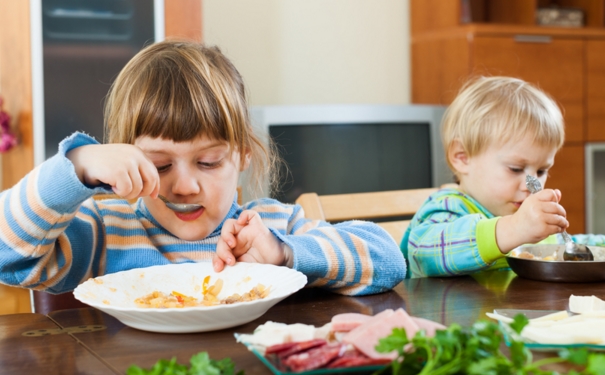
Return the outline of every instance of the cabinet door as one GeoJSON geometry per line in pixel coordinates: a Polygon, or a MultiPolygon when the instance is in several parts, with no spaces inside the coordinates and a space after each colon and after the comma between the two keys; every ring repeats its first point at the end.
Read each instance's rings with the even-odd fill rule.
{"type": "Polygon", "coordinates": [[[474,74],[482,74],[514,76],[533,83],[551,95],[563,109],[566,125],[566,142],[583,142],[584,100],[583,80],[584,76],[584,41],[577,39],[558,39],[542,36],[518,37],[508,36],[496,37],[478,36],[473,40],[471,50],[471,62],[474,74]]]}
{"type": "Polygon", "coordinates": [[[555,158],[555,165],[549,172],[549,177],[546,183],[546,188],[555,188],[561,190],[562,194],[561,202],[567,213],[567,218],[570,224],[568,231],[571,234],[585,233],[585,191],[584,168],[584,146],[580,144],[576,145],[565,145],[557,154],[555,158]]]}
{"type": "Polygon", "coordinates": [[[591,40],[586,42],[586,82],[587,88],[586,93],[587,121],[586,128],[587,141],[605,141],[605,44],[605,40],[591,40]]]}

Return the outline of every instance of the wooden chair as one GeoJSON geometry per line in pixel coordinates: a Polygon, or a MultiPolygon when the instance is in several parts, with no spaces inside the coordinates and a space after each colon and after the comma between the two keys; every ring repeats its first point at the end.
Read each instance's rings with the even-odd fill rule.
{"type": "Polygon", "coordinates": [[[378,222],[377,224],[384,228],[399,245],[409,224],[410,220],[403,220],[399,218],[413,215],[430,195],[438,190],[438,188],[415,189],[347,194],[326,195],[320,196],[315,193],[304,193],[295,201],[304,209],[306,218],[324,220],[330,222],[336,222],[355,219],[367,220],[384,219],[394,219],[390,221],[378,222]]]}
{"type": "Polygon", "coordinates": [[[30,290],[31,298],[32,312],[46,315],[52,311],[68,309],[90,307],[76,299],[71,292],[54,295],[46,292],[30,290]]]}

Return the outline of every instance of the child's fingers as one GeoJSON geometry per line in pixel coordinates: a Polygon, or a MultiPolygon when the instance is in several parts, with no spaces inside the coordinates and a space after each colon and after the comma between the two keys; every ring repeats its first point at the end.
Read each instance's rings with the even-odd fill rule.
{"type": "Polygon", "coordinates": [[[231,252],[233,248],[235,248],[237,244],[237,240],[235,236],[238,234],[242,227],[242,226],[238,225],[237,221],[233,219],[229,219],[225,221],[221,230],[221,236],[220,234],[221,239],[230,249],[231,252]]]}
{"type": "Polygon", "coordinates": [[[238,263],[239,262],[258,263],[265,263],[258,257],[258,253],[253,251],[249,251],[237,258],[238,263]]]}
{"type": "Polygon", "coordinates": [[[247,225],[251,222],[250,221],[254,220],[257,215],[258,217],[258,212],[251,210],[246,210],[242,212],[237,220],[237,223],[242,227],[247,225]]]}
{"type": "Polygon", "coordinates": [[[133,199],[140,196],[144,186],[143,180],[138,168],[137,169],[129,171],[129,176],[131,185],[131,189],[129,193],[124,197],[128,199],[133,199]]]}
{"type": "Polygon", "coordinates": [[[559,189],[555,189],[552,191],[554,191],[556,198],[557,203],[560,202],[562,195],[561,191],[559,189]]]}
{"type": "Polygon", "coordinates": [[[563,217],[566,217],[566,211],[563,206],[557,203],[553,202],[545,202],[540,206],[542,211],[543,212],[548,214],[559,215],[563,217]]]}
{"type": "Polygon", "coordinates": [[[221,238],[220,238],[217,244],[215,256],[213,258],[213,266],[215,271],[219,272],[223,269],[225,265],[235,265],[235,258],[228,244],[221,238]]]}
{"type": "Polygon", "coordinates": [[[151,170],[148,165],[144,165],[139,168],[139,170],[143,184],[142,189],[139,196],[150,196],[156,198],[159,193],[159,188],[160,186],[159,181],[159,177],[156,169],[154,166],[151,170]]]}
{"type": "Polygon", "coordinates": [[[224,269],[225,265],[225,263],[216,255],[218,254],[214,254],[213,257],[212,262],[214,271],[216,272],[220,272],[224,269]]]}
{"type": "Polygon", "coordinates": [[[127,198],[127,196],[132,190],[132,182],[127,171],[120,171],[116,173],[116,177],[114,185],[112,186],[112,190],[119,196],[127,198]]]}
{"type": "Polygon", "coordinates": [[[561,194],[560,191],[551,189],[545,189],[533,195],[541,201],[546,202],[558,202],[560,199],[561,194]]]}

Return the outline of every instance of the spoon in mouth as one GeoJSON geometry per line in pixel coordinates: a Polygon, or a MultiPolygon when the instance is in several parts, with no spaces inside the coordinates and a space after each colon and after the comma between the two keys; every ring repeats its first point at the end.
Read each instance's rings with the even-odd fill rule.
{"type": "MultiPolygon", "coordinates": [[[[565,241],[565,250],[563,254],[563,261],[594,261],[593,254],[587,246],[575,243],[567,232],[563,229],[562,235],[565,241]]],[[[530,175],[526,175],[526,185],[529,191],[533,194],[543,189],[540,182],[537,178],[530,175]]]]}
{"type": "Polygon", "coordinates": [[[158,195],[158,199],[159,198],[165,203],[168,208],[176,212],[183,213],[192,212],[197,210],[201,208],[203,206],[199,204],[174,203],[170,202],[167,198],[161,195],[158,195]]]}

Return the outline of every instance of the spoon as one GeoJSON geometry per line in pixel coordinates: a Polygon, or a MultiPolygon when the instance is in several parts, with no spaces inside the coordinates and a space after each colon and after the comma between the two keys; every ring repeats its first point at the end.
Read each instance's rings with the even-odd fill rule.
{"type": "Polygon", "coordinates": [[[183,213],[195,211],[201,208],[203,206],[199,204],[174,203],[170,202],[167,198],[161,195],[158,195],[158,199],[159,198],[165,203],[168,208],[176,212],[183,213]]]}
{"type": "MultiPolygon", "coordinates": [[[[563,260],[568,261],[593,261],[594,259],[592,252],[584,245],[574,243],[572,239],[568,233],[563,229],[562,235],[565,241],[565,250],[563,254],[563,260]]],[[[529,191],[533,194],[543,189],[542,188],[540,181],[536,178],[527,174],[526,179],[526,185],[529,191]]]]}

